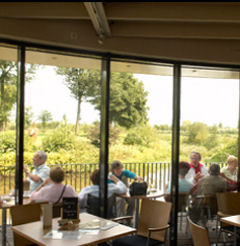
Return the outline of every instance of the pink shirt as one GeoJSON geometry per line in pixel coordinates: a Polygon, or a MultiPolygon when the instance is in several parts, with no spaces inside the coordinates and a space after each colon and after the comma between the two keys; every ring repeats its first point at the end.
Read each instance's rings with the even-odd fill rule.
{"type": "MultiPolygon", "coordinates": [[[[53,203],[57,202],[62,192],[64,186],[65,185],[61,183],[59,184],[53,184],[42,188],[38,191],[32,191],[30,199],[33,201],[37,201],[35,200],[42,201],[46,201],[53,204],[53,203]]],[[[62,197],[77,197],[77,194],[71,185],[66,185],[66,187],[62,197]]],[[[61,199],[59,202],[60,202],[63,200],[61,199]]]]}

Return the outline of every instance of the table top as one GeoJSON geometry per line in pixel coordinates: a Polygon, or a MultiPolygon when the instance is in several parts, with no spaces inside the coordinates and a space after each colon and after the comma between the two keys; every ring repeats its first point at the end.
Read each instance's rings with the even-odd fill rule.
{"type": "MultiPolygon", "coordinates": [[[[90,234],[86,234],[82,235],[79,239],[54,239],[44,238],[44,234],[45,235],[52,230],[58,230],[58,223],[59,217],[53,220],[52,228],[47,230],[43,228],[42,221],[39,221],[16,226],[12,226],[12,230],[16,233],[25,238],[39,245],[58,246],[73,245],[71,246],[95,245],[104,242],[126,235],[136,232],[135,229],[124,225],[118,224],[106,230],[99,230],[98,233],[90,234]]],[[[102,221],[109,221],[96,216],[91,215],[87,213],[80,213],[80,224],[90,222],[96,219],[102,221]]]]}
{"type": "Polygon", "coordinates": [[[124,194],[118,195],[119,196],[125,198],[143,199],[149,199],[163,197],[164,195],[165,194],[161,191],[152,191],[145,195],[132,196],[131,197],[129,192],[128,192],[124,194]]]}
{"type": "MultiPolygon", "coordinates": [[[[0,204],[0,209],[5,208],[9,208],[13,206],[15,206],[15,200],[14,196],[6,195],[2,195],[1,197],[3,198],[3,202],[1,203],[0,204]]],[[[23,200],[23,204],[27,204],[30,203],[30,198],[28,197],[24,197],[23,200]]]]}
{"type": "Polygon", "coordinates": [[[240,215],[234,215],[232,216],[224,217],[220,219],[222,222],[235,226],[240,227],[240,215]]]}

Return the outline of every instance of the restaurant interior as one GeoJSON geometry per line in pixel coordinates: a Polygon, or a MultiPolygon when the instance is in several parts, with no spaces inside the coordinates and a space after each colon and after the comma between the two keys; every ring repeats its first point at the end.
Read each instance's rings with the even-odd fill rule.
{"type": "MultiPolygon", "coordinates": [[[[98,167],[100,171],[100,195],[101,206],[100,217],[105,218],[108,210],[107,181],[109,169],[109,108],[111,93],[111,72],[123,72],[161,76],[166,76],[172,85],[172,90],[168,97],[172,105],[168,109],[172,117],[171,136],[171,170],[169,178],[171,182],[171,195],[169,203],[163,201],[163,196],[154,200],[149,199],[136,198],[137,210],[141,199],[140,214],[135,217],[139,225],[133,227],[122,225],[106,224],[101,235],[92,233],[91,240],[85,239],[84,234],[78,235],[78,239],[72,240],[69,234],[66,240],[52,240],[59,245],[89,245],[109,243],[114,239],[130,234],[135,234],[138,227],[138,236],[146,237],[157,234],[154,230],[146,232],[146,224],[150,223],[149,227],[155,227],[168,226],[161,229],[161,237],[155,236],[155,240],[166,241],[166,245],[237,245],[237,229],[240,225],[240,218],[235,218],[240,212],[237,207],[240,203],[238,196],[239,186],[234,193],[234,198],[230,198],[229,207],[235,207],[230,211],[219,206],[225,204],[219,194],[215,214],[211,214],[208,204],[202,208],[207,211],[207,227],[193,223],[187,216],[186,203],[182,208],[181,195],[178,191],[179,159],[180,153],[181,89],[183,78],[222,79],[236,80],[239,86],[240,36],[239,30],[240,24],[240,3],[236,2],[0,2],[0,60],[16,62],[18,67],[17,75],[16,122],[16,151],[14,189],[15,189],[14,204],[19,205],[24,204],[24,189],[23,185],[24,173],[24,125],[26,64],[32,64],[73,68],[94,69],[101,73],[101,99],[99,160],[98,167]],[[157,217],[153,214],[158,211],[153,200],[163,204],[157,217]],[[224,232],[226,223],[230,223],[232,230],[224,232]],[[149,211],[153,211],[151,216],[157,218],[156,222],[150,219],[149,211]],[[162,223],[161,218],[167,220],[162,223]],[[227,222],[228,217],[233,219],[227,222]]],[[[12,229],[15,235],[23,236],[32,243],[43,245],[48,245],[47,238],[41,239],[42,224],[36,224],[34,230],[31,224],[22,225],[5,218],[9,214],[8,207],[1,206],[2,221],[1,230],[1,237],[2,245],[19,245],[13,242],[12,229]],[[7,227],[2,225],[7,223],[7,227]]],[[[86,223],[92,215],[80,215],[80,221],[86,223]]],[[[197,100],[205,100],[203,95],[199,95],[195,91],[197,100]]],[[[139,244],[139,238],[134,238],[132,245],[139,244]]],[[[237,111],[238,115],[240,111],[240,101],[238,98],[237,111]]],[[[238,139],[240,124],[238,119],[238,139]]],[[[146,245],[152,240],[145,240],[146,245]]],[[[238,140],[238,151],[240,146],[238,140]]],[[[238,181],[240,176],[238,171],[238,181]]]]}

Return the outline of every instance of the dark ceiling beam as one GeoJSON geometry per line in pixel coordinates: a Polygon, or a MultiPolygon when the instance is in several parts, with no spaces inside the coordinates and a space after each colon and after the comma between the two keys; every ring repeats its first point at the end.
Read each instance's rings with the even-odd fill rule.
{"type": "Polygon", "coordinates": [[[154,38],[168,38],[205,39],[231,39],[240,40],[240,24],[226,23],[218,24],[220,23],[190,23],[188,22],[183,24],[181,23],[166,22],[162,23],[150,22],[130,22],[126,24],[126,22],[118,21],[114,21],[111,25],[112,37],[131,37],[154,38]]]}
{"type": "Polygon", "coordinates": [[[100,39],[100,43],[101,42],[106,38],[111,36],[111,33],[107,18],[106,17],[103,5],[101,2],[84,2],[84,4],[87,10],[91,20],[94,28],[96,32],[100,39]]]}
{"type": "Polygon", "coordinates": [[[89,16],[82,2],[16,2],[12,3],[8,2],[0,2],[0,17],[16,18],[20,18],[27,19],[25,18],[38,19],[89,19],[89,16]]]}
{"type": "Polygon", "coordinates": [[[225,22],[240,23],[240,2],[123,2],[114,2],[110,3],[106,2],[104,4],[105,12],[109,21],[112,20],[137,21],[163,21],[206,22],[218,22],[222,23],[225,22]]]}

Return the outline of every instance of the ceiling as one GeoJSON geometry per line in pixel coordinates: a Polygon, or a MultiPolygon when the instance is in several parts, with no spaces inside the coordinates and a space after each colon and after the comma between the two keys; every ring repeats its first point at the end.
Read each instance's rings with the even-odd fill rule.
{"type": "MultiPolygon", "coordinates": [[[[102,52],[110,52],[116,54],[155,58],[168,62],[175,61],[239,65],[240,57],[240,3],[236,2],[13,2],[0,2],[0,38],[43,44],[102,52]]],[[[121,71],[140,72],[155,74],[170,75],[173,69],[162,66],[119,63],[114,63],[113,68],[121,71]]],[[[70,59],[63,56],[53,59],[56,55],[43,53],[40,55],[33,52],[28,58],[30,62],[37,62],[52,65],[58,65],[63,63],[68,66],[76,66],[75,58],[70,59]]],[[[214,71],[207,74],[201,69],[190,69],[185,72],[189,76],[202,76],[234,78],[238,78],[238,73],[230,71],[226,74],[214,71]]],[[[84,59],[76,64],[89,64],[84,59]]],[[[4,50],[0,54],[3,60],[4,50]]],[[[5,57],[10,54],[6,52],[5,57]]]]}

